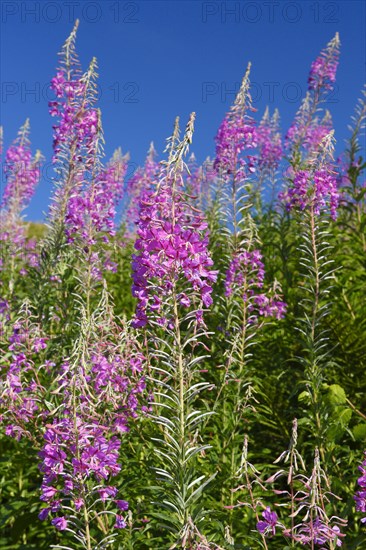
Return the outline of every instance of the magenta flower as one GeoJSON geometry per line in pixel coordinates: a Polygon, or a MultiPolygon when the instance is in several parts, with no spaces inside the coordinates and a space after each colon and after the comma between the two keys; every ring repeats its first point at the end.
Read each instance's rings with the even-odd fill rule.
{"type": "MultiPolygon", "coordinates": [[[[366,450],[364,454],[364,459],[362,463],[359,467],[359,469],[363,475],[357,479],[357,483],[360,488],[355,494],[354,498],[356,505],[356,510],[364,514],[366,514],[366,450]]],[[[366,515],[361,519],[361,523],[366,523],[366,515]]]]}
{"type": "Polygon", "coordinates": [[[38,518],[42,521],[44,521],[48,516],[51,510],[49,507],[45,507],[47,508],[43,508],[38,515],[38,518]]]}
{"type": "MultiPolygon", "coordinates": [[[[190,290],[198,294],[203,305],[208,308],[212,303],[212,283],[217,279],[217,271],[212,270],[213,263],[208,250],[208,241],[207,224],[200,213],[193,210],[184,197],[181,176],[173,182],[169,173],[162,167],[157,189],[153,188],[144,192],[141,198],[138,226],[138,237],[134,248],[139,252],[132,257],[133,281],[132,292],[138,301],[133,326],[136,328],[145,326],[148,322],[148,313],[151,312],[165,324],[165,317],[162,313],[162,298],[172,295],[175,285],[188,283],[190,290]]],[[[189,307],[190,301],[186,292],[177,297],[182,307],[189,307]]]]}
{"type": "Polygon", "coordinates": [[[153,143],[151,143],[145,162],[144,166],[136,170],[128,182],[127,187],[127,201],[126,210],[123,216],[123,221],[125,225],[125,237],[129,238],[133,238],[136,236],[136,232],[139,216],[139,204],[144,192],[152,189],[154,183],[158,175],[159,169],[159,165],[156,160],[156,152],[153,143]]]}
{"type": "Polygon", "coordinates": [[[270,507],[267,507],[265,511],[261,514],[264,520],[257,522],[256,529],[262,534],[268,535],[270,533],[275,536],[276,530],[276,526],[278,521],[278,517],[276,513],[271,511],[270,507]]]}
{"type": "MultiPolygon", "coordinates": [[[[116,232],[115,219],[117,205],[124,193],[124,178],[127,168],[128,155],[123,156],[120,150],[117,150],[105,168],[101,170],[94,183],[89,182],[84,186],[76,186],[70,195],[65,218],[66,232],[69,242],[74,241],[78,237],[84,239],[88,245],[93,245],[97,234],[103,234],[103,241],[108,242],[108,237],[114,236],[116,232]]],[[[97,255],[92,260],[94,264],[98,261],[97,255]]]]}
{"type": "Polygon", "coordinates": [[[316,517],[314,521],[309,521],[301,526],[296,535],[293,536],[294,539],[304,545],[311,545],[312,543],[317,545],[322,546],[331,541],[336,543],[337,546],[342,546],[342,541],[340,537],[342,535],[338,526],[336,525],[332,527],[321,521],[320,517],[316,517]]]}
{"type": "Polygon", "coordinates": [[[47,344],[46,343],[45,338],[36,338],[33,343],[32,350],[37,353],[38,353],[42,350],[46,349],[47,348],[47,344]]]}
{"type": "MultiPolygon", "coordinates": [[[[44,435],[44,445],[39,455],[41,460],[39,467],[43,475],[41,490],[41,499],[47,503],[47,508],[41,516],[45,518],[51,513],[63,514],[67,521],[70,514],[70,505],[77,513],[84,507],[98,507],[112,504],[116,510],[128,510],[128,502],[118,498],[118,489],[112,481],[121,470],[120,458],[121,442],[120,434],[129,430],[129,423],[135,419],[143,408],[141,401],[145,388],[145,382],[142,374],[145,364],[145,357],[139,350],[137,342],[129,336],[125,336],[123,349],[101,335],[101,341],[90,345],[87,373],[84,364],[73,365],[70,361],[64,361],[59,369],[61,406],[59,414],[48,423],[44,435]],[[74,386],[77,390],[78,407],[73,414],[73,393],[69,391],[74,386]],[[92,402],[89,395],[93,395],[92,402]]],[[[21,330],[14,338],[14,344],[21,338],[21,330]]],[[[23,363],[27,359],[19,356],[19,361],[23,363]]]]}
{"type": "Polygon", "coordinates": [[[117,514],[116,517],[116,521],[114,527],[114,528],[119,529],[123,529],[127,526],[126,522],[123,517],[117,514]]]}
{"type": "Polygon", "coordinates": [[[257,142],[259,151],[258,160],[258,164],[261,168],[270,169],[276,169],[281,161],[283,153],[281,135],[278,126],[278,114],[276,111],[271,120],[267,109],[257,129],[257,142]]]}
{"type": "Polygon", "coordinates": [[[217,133],[216,140],[216,154],[215,167],[219,173],[228,177],[237,172],[241,178],[245,178],[246,170],[250,172],[254,171],[254,166],[250,156],[245,159],[239,157],[244,150],[253,148],[257,146],[257,133],[254,125],[254,121],[245,116],[234,116],[236,117],[225,118],[221,124],[217,133]]]}
{"type": "Polygon", "coordinates": [[[129,503],[125,500],[117,500],[115,501],[118,508],[122,511],[127,511],[129,507],[129,503]]]}
{"type": "Polygon", "coordinates": [[[20,130],[17,138],[8,150],[6,154],[4,170],[6,178],[6,183],[1,202],[1,208],[12,213],[13,216],[18,216],[21,212],[29,203],[33,195],[40,178],[40,165],[41,157],[39,152],[33,159],[31,155],[29,136],[29,120],[27,120],[20,130]]]}
{"type": "Polygon", "coordinates": [[[311,90],[317,90],[321,88],[329,89],[333,89],[333,84],[335,83],[339,57],[339,38],[337,33],[335,37],[312,63],[308,80],[309,88],[311,90]]]}
{"type": "Polygon", "coordinates": [[[42,491],[41,500],[43,500],[47,502],[53,499],[56,494],[57,494],[58,490],[55,488],[51,486],[45,485],[43,485],[41,489],[42,491]]]}
{"type": "Polygon", "coordinates": [[[56,528],[57,529],[61,531],[66,529],[68,524],[66,518],[62,516],[60,517],[56,517],[51,520],[52,526],[53,524],[56,528]]]}
{"type": "Polygon", "coordinates": [[[8,348],[9,354],[4,356],[2,364],[2,384],[3,390],[0,396],[0,404],[2,409],[8,412],[3,420],[3,424],[8,435],[19,440],[22,436],[27,435],[27,424],[35,420],[40,411],[40,405],[44,390],[35,378],[34,374],[36,357],[39,341],[45,341],[39,328],[36,324],[29,324],[28,319],[29,312],[26,307],[20,320],[7,329],[13,329],[8,338],[8,348]]]}
{"type": "Polygon", "coordinates": [[[292,184],[286,192],[280,194],[280,198],[284,201],[288,210],[296,207],[302,210],[312,207],[316,215],[319,215],[322,210],[329,210],[332,219],[336,219],[340,195],[337,188],[337,179],[327,168],[316,170],[313,175],[307,170],[301,170],[296,173],[292,184]]]}
{"type": "Polygon", "coordinates": [[[0,272],[9,265],[10,258],[19,275],[24,276],[27,272],[27,266],[38,266],[38,255],[35,249],[36,241],[27,239],[26,225],[22,224],[22,211],[28,206],[31,199],[39,182],[41,173],[40,169],[42,157],[39,151],[32,158],[29,137],[29,123],[28,119],[19,131],[17,138],[7,151],[4,166],[5,185],[0,204],[0,272]]]}
{"type": "Polygon", "coordinates": [[[111,497],[114,498],[116,495],[118,491],[117,491],[116,487],[110,486],[106,486],[98,490],[98,492],[100,497],[103,502],[106,502],[107,499],[111,497]]]}
{"type": "Polygon", "coordinates": [[[236,99],[230,110],[226,115],[219,128],[215,139],[216,143],[216,155],[214,167],[219,175],[227,182],[233,177],[237,183],[245,179],[251,173],[255,172],[255,157],[252,155],[242,155],[245,151],[257,147],[258,143],[258,135],[254,120],[248,113],[253,110],[251,103],[251,97],[249,91],[249,79],[250,65],[249,65],[236,99]]]}
{"type": "Polygon", "coordinates": [[[278,299],[277,294],[268,296],[262,292],[258,292],[263,288],[265,272],[261,253],[258,249],[251,251],[245,251],[235,254],[226,273],[225,288],[225,294],[228,298],[234,293],[240,293],[244,302],[248,302],[248,309],[252,316],[253,322],[258,315],[265,317],[273,317],[280,319],[284,317],[287,307],[285,303],[278,299]]]}
{"type": "Polygon", "coordinates": [[[309,89],[297,113],[294,121],[286,135],[285,144],[290,154],[291,166],[297,170],[304,167],[303,161],[307,159],[311,159],[314,153],[321,151],[321,146],[324,139],[330,132],[332,128],[332,123],[330,115],[327,110],[322,120],[319,120],[318,115],[320,111],[320,105],[326,98],[326,92],[333,88],[338,61],[339,49],[339,38],[337,33],[334,38],[331,40],[311,67],[309,78],[309,89]]]}

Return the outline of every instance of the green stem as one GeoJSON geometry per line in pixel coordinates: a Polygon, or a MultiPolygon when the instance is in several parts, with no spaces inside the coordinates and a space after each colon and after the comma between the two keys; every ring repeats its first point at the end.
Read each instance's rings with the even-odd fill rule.
{"type": "MultiPolygon", "coordinates": [[[[179,388],[179,414],[180,458],[180,466],[181,472],[179,472],[180,476],[180,492],[183,502],[185,502],[185,492],[183,471],[184,469],[184,451],[185,445],[186,427],[185,423],[186,419],[185,411],[184,388],[185,388],[183,356],[181,339],[181,335],[177,301],[175,287],[173,293],[173,302],[174,322],[176,343],[177,355],[177,362],[178,372],[177,372],[179,388]]],[[[186,525],[189,519],[188,509],[185,506],[183,520],[183,526],[186,525]]]]}

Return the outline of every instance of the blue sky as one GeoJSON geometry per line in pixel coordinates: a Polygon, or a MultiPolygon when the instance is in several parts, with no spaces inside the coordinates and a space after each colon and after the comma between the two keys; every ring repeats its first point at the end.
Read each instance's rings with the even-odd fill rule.
{"type": "MultiPolygon", "coordinates": [[[[252,62],[253,99],[260,118],[266,106],[279,108],[283,131],[289,126],[306,90],[307,75],[311,62],[338,30],[341,40],[341,57],[336,89],[329,104],[336,130],[337,152],[342,149],[349,121],[365,79],[365,3],[361,0],[318,1],[314,0],[289,1],[277,0],[206,1],[172,0],[161,1],[87,0],[21,1],[1,0],[1,118],[4,128],[5,148],[11,143],[24,120],[30,116],[32,149],[40,148],[49,162],[52,152],[52,119],[48,113],[47,86],[55,71],[58,59],[57,54],[70,31],[76,18],[80,19],[77,48],[84,70],[93,56],[97,57],[99,66],[100,106],[102,110],[107,156],[118,146],[131,153],[131,169],[143,161],[151,139],[160,154],[164,148],[166,136],[170,135],[175,117],[179,115],[184,126],[190,112],[197,111],[196,126],[192,148],[200,162],[214,153],[214,136],[222,118],[232,102],[248,61],[252,62]]],[[[50,178],[43,179],[27,212],[27,219],[41,220],[53,187],[50,178]]]]}

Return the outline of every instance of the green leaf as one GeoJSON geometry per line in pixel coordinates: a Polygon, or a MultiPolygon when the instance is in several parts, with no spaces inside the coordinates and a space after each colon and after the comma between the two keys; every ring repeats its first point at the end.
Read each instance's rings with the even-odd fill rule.
{"type": "Polygon", "coordinates": [[[329,386],[328,393],[329,401],[334,405],[338,405],[345,404],[347,400],[345,391],[342,387],[336,384],[332,384],[334,385],[329,386]]]}
{"type": "Polygon", "coordinates": [[[354,436],[357,441],[362,441],[366,440],[366,424],[359,424],[355,426],[354,426],[352,430],[354,436]]]}

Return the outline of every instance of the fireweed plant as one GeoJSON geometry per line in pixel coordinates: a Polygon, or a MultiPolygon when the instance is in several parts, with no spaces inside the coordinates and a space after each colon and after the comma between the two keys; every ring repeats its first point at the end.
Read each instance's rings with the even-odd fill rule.
{"type": "Polygon", "coordinates": [[[300,230],[300,271],[303,278],[301,289],[303,296],[299,305],[299,322],[298,329],[301,335],[303,352],[299,358],[304,370],[304,378],[300,383],[303,389],[298,398],[309,408],[309,422],[323,462],[325,459],[327,432],[329,425],[329,407],[322,395],[327,381],[327,367],[330,361],[330,352],[328,332],[324,322],[330,311],[331,284],[334,279],[334,263],[331,257],[331,246],[329,242],[329,218],[335,221],[340,198],[333,159],[334,141],[334,132],[331,128],[330,116],[326,114],[320,123],[317,115],[325,94],[334,84],[339,52],[339,40],[337,34],[312,65],[308,81],[309,90],[297,116],[287,135],[287,145],[289,152],[288,189],[280,195],[288,210],[294,210],[301,213],[300,230]]]}
{"type": "Polygon", "coordinates": [[[2,175],[6,181],[0,205],[0,240],[1,244],[0,259],[0,268],[2,275],[2,294],[4,299],[12,300],[16,293],[14,287],[17,275],[24,276],[27,272],[27,266],[36,266],[38,260],[35,248],[36,244],[35,240],[27,239],[27,227],[22,221],[21,214],[28,205],[34,193],[40,178],[40,171],[42,160],[41,154],[38,150],[32,159],[29,136],[30,130],[29,120],[26,120],[25,124],[21,127],[17,138],[6,152],[2,175]]]}
{"type": "Polygon", "coordinates": [[[177,118],[172,137],[168,139],[166,151],[168,159],[162,162],[158,179],[151,189],[145,190],[141,198],[136,244],[137,253],[133,257],[133,293],[138,300],[133,325],[137,328],[148,327],[149,352],[151,364],[151,379],[155,384],[152,419],[160,429],[154,437],[155,451],[160,460],[155,468],[160,487],[156,504],[162,508],[159,517],[170,527],[175,544],[171,547],[193,548],[200,544],[199,528],[205,514],[199,499],[203,490],[216,473],[209,478],[197,472],[199,460],[210,446],[199,442],[199,427],[203,420],[211,411],[200,410],[196,404],[201,393],[210,388],[210,384],[199,379],[197,373],[200,363],[208,357],[198,351],[202,348],[207,349],[205,341],[209,337],[204,320],[204,310],[212,304],[212,286],[217,277],[208,249],[207,225],[201,213],[188,202],[183,183],[183,159],[192,140],[194,117],[192,113],[182,140],[179,135],[179,122],[177,118]]]}
{"type": "MultiPolygon", "coordinates": [[[[216,157],[214,163],[216,178],[213,183],[217,190],[219,208],[215,211],[219,219],[216,225],[215,237],[226,247],[227,253],[221,254],[221,280],[222,288],[217,299],[220,303],[221,319],[219,329],[222,333],[224,342],[223,351],[224,363],[220,365],[222,374],[214,408],[219,408],[223,419],[222,433],[219,441],[220,467],[222,490],[221,499],[222,505],[233,509],[234,497],[232,490],[235,484],[235,475],[239,467],[244,436],[243,425],[248,419],[248,413],[253,412],[254,392],[254,380],[250,372],[251,349],[263,325],[271,319],[282,319],[286,310],[286,304],[282,301],[280,285],[275,281],[271,288],[265,280],[265,271],[256,224],[250,213],[252,206],[251,198],[255,198],[259,211],[260,189],[268,169],[272,172],[276,161],[271,162],[273,154],[269,150],[269,139],[275,130],[276,119],[271,123],[266,112],[259,131],[250,113],[254,110],[251,103],[249,74],[251,69],[249,65],[235,101],[221,124],[216,137],[216,157]]],[[[232,516],[230,526],[232,530],[234,520],[232,516]]]]}
{"type": "Polygon", "coordinates": [[[25,223],[23,217],[41,176],[42,156],[32,153],[28,120],[4,153],[0,237],[0,410],[1,428],[0,495],[1,549],[162,549],[175,548],[198,549],[352,549],[365,547],[366,350],[365,341],[365,201],[364,160],[365,96],[358,102],[345,151],[334,160],[335,132],[327,100],[334,89],[339,58],[339,38],[336,34],[310,67],[307,92],[287,133],[283,136],[277,109],[256,114],[250,95],[250,64],[235,101],[217,130],[214,153],[201,163],[188,151],[192,142],[194,114],[181,136],[177,120],[161,161],[151,144],[144,165],[130,174],[129,156],[118,149],[105,163],[102,121],[97,99],[97,62],[94,57],[86,71],[82,69],[75,48],[78,21],[62,49],[51,87],[54,97],[48,106],[53,123],[54,184],[46,224],[25,223]]]}

